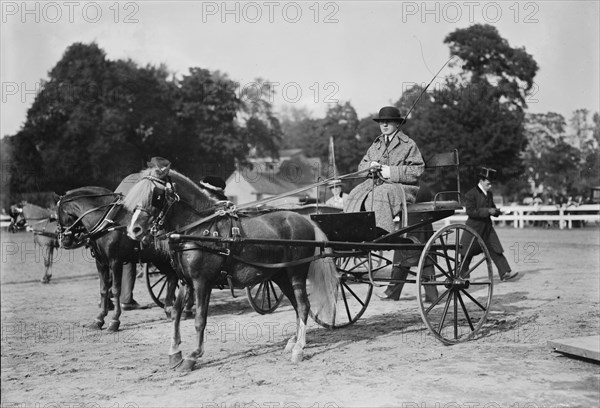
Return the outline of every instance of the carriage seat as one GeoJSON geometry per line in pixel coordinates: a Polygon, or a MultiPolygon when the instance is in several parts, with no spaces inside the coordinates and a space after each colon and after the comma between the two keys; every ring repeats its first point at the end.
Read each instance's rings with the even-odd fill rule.
{"type": "Polygon", "coordinates": [[[425,161],[425,170],[434,170],[449,167],[455,167],[457,178],[457,191],[441,191],[435,194],[432,201],[418,202],[407,205],[407,211],[410,213],[425,212],[445,210],[457,210],[462,208],[460,201],[460,185],[458,167],[459,165],[458,152],[456,149],[450,152],[440,153],[434,155],[425,161]]]}
{"type": "Polygon", "coordinates": [[[457,210],[462,208],[461,204],[455,200],[451,200],[447,201],[432,201],[415,203],[407,205],[407,210],[409,213],[424,212],[443,210],[457,210]]]}

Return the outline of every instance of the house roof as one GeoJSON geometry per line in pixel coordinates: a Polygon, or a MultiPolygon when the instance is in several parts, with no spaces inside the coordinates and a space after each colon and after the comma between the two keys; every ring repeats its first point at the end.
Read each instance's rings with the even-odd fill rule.
{"type": "MultiPolygon", "coordinates": [[[[267,171],[263,171],[259,168],[254,171],[239,171],[240,175],[250,184],[257,193],[261,194],[276,195],[288,192],[315,183],[318,179],[321,166],[320,158],[295,157],[293,159],[284,161],[276,174],[267,171]]],[[[295,195],[304,196],[307,192],[302,192],[295,195]]]]}

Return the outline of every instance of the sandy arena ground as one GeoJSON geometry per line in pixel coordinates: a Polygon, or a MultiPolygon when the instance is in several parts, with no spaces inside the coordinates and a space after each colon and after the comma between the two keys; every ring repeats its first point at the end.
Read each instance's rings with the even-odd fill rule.
{"type": "MultiPolygon", "coordinates": [[[[570,230],[531,228],[519,230],[507,227],[497,229],[511,264],[521,273],[516,281],[495,284],[493,307],[482,335],[474,341],[446,347],[429,334],[418,313],[415,285],[408,285],[400,302],[383,302],[374,296],[365,314],[354,326],[330,332],[310,322],[304,361],[295,366],[282,351],[295,326],[293,309],[287,302],[271,315],[258,315],[250,307],[242,290],[234,300],[227,290],[213,292],[205,355],[192,373],[183,374],[169,369],[167,353],[172,326],[158,307],[123,313],[120,333],[113,334],[85,329],[97,314],[98,282],[91,257],[81,249],[69,252],[61,250],[50,285],[39,284],[43,265],[29,233],[1,234],[2,408],[121,407],[330,407],[595,407],[600,402],[600,365],[554,352],[547,347],[547,340],[600,334],[600,235],[598,227],[570,230]]],[[[193,320],[182,322],[183,354],[191,351],[194,338],[193,320]]],[[[152,303],[142,279],[137,280],[135,298],[142,304],[152,303]]]]}

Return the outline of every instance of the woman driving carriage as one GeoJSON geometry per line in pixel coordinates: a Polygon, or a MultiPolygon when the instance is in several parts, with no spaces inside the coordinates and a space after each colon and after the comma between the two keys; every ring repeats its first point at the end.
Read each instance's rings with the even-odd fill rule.
{"type": "Polygon", "coordinates": [[[394,219],[401,211],[404,199],[407,204],[415,201],[419,188],[418,183],[425,167],[424,161],[415,142],[400,130],[400,126],[407,121],[402,116],[398,108],[391,106],[380,108],[378,116],[372,120],[379,123],[381,134],[374,141],[361,161],[358,167],[359,171],[370,169],[369,177],[350,192],[344,206],[344,212],[372,211],[376,212],[376,226],[387,233],[395,230],[394,219]]]}
{"type": "MultiPolygon", "coordinates": [[[[399,129],[406,120],[401,114],[398,108],[391,106],[380,108],[378,116],[372,120],[379,123],[381,134],[374,141],[361,161],[358,167],[359,171],[371,169],[368,178],[351,191],[345,203],[344,212],[373,211],[376,215],[376,225],[380,233],[389,233],[395,230],[394,218],[400,213],[404,204],[414,203],[419,189],[419,179],[425,168],[425,164],[421,154],[415,142],[399,129]]],[[[409,272],[409,267],[402,265],[402,251],[395,251],[391,276],[391,280],[405,280],[409,272]]],[[[389,285],[381,298],[387,300],[399,300],[402,289],[403,283],[389,285]]]]}

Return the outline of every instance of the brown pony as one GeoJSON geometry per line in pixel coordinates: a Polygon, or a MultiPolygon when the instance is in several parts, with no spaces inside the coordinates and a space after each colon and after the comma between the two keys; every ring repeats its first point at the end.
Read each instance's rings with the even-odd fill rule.
{"type": "Polygon", "coordinates": [[[168,308],[172,302],[177,281],[177,277],[168,257],[154,250],[153,246],[140,247],[140,243],[130,239],[125,235],[125,228],[133,215],[123,208],[120,201],[121,195],[103,187],[90,186],[74,189],[59,197],[57,208],[61,245],[66,249],[72,249],[82,245],[88,245],[92,251],[100,279],[100,313],[88,327],[101,330],[109,310],[110,293],[117,299],[113,316],[108,330],[117,331],[120,326],[121,305],[118,300],[121,292],[121,281],[124,263],[151,262],[167,276],[168,282],[165,312],[170,315],[168,308]]]}
{"type": "MultiPolygon", "coordinates": [[[[196,305],[195,321],[196,337],[196,349],[183,359],[180,349],[181,340],[179,326],[182,306],[178,298],[175,303],[174,329],[169,352],[171,365],[185,371],[192,370],[196,362],[204,353],[204,331],[206,326],[210,296],[213,287],[224,283],[236,288],[247,287],[268,280],[275,282],[290,301],[296,311],[297,333],[289,339],[285,350],[292,353],[292,362],[301,362],[306,341],[306,327],[310,306],[307,294],[307,278],[311,261],[320,258],[316,245],[299,246],[292,243],[296,240],[307,242],[326,239],[324,233],[306,217],[290,211],[274,211],[259,215],[247,216],[235,212],[231,205],[222,206],[186,177],[174,171],[165,173],[156,168],[148,168],[142,172],[142,179],[132,187],[124,200],[124,205],[133,215],[127,230],[129,236],[140,241],[151,231],[159,238],[160,231],[172,232],[176,231],[197,236],[234,238],[240,237],[237,243],[230,244],[214,241],[181,241],[175,244],[164,238],[162,248],[173,257],[180,274],[184,276],[188,286],[192,286],[196,305]],[[259,242],[272,239],[289,241],[289,244],[259,242]],[[252,239],[252,243],[244,243],[242,239],[252,239]]],[[[329,266],[320,270],[315,281],[311,281],[311,300],[314,312],[331,313],[334,306],[333,291],[337,283],[337,276],[334,263],[318,263],[329,266]]]]}

